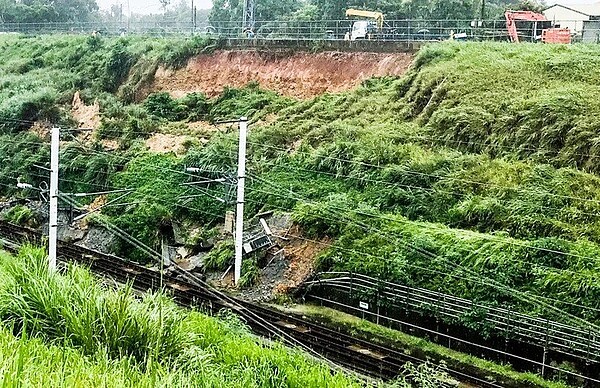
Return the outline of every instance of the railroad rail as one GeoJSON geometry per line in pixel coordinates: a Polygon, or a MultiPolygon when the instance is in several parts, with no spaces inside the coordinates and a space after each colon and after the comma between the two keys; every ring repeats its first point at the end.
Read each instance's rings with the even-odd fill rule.
{"type": "Polygon", "coordinates": [[[600,362],[600,330],[591,326],[579,327],[528,315],[507,309],[480,304],[473,301],[426,289],[410,287],[373,278],[365,275],[346,272],[324,272],[316,275],[306,286],[321,287],[342,290],[357,297],[367,297],[375,295],[379,305],[402,310],[410,310],[418,313],[429,312],[444,319],[458,321],[468,316],[476,316],[479,324],[485,324],[499,334],[526,343],[546,348],[587,361],[600,362]]]}
{"type": "Polygon", "coordinates": [[[543,375],[549,371],[600,386],[597,372],[600,366],[600,331],[592,325],[579,327],[528,315],[502,308],[483,305],[450,295],[425,289],[410,287],[373,278],[365,275],[347,272],[325,272],[316,274],[310,281],[305,282],[300,292],[307,298],[359,316],[366,316],[377,323],[384,322],[390,326],[423,336],[445,339],[441,343],[449,347],[451,342],[460,348],[466,347],[476,354],[482,352],[498,360],[510,359],[519,364],[532,365],[528,368],[540,369],[543,375]],[[485,329],[489,336],[480,336],[477,329],[467,330],[459,323],[467,317],[475,320],[470,323],[485,329]],[[576,362],[582,369],[581,373],[565,369],[557,364],[563,361],[576,362]],[[503,347],[498,347],[498,343],[487,338],[502,339],[503,347]],[[420,323],[413,318],[422,318],[420,323]],[[532,358],[539,354],[539,359],[532,358]]]}
{"type": "MultiPolygon", "coordinates": [[[[226,308],[240,316],[255,333],[268,338],[278,338],[297,346],[305,347],[335,363],[363,375],[385,380],[397,378],[403,366],[409,362],[419,364],[425,360],[406,354],[401,350],[388,347],[357,338],[325,326],[277,310],[223,294],[206,286],[200,279],[189,279],[185,273],[166,275],[159,271],[131,262],[119,257],[99,252],[73,244],[59,242],[59,260],[77,263],[87,266],[95,273],[110,277],[119,282],[131,284],[136,290],[143,291],[165,289],[179,305],[190,307],[200,307],[214,313],[226,308]]],[[[0,236],[6,240],[9,248],[15,249],[21,244],[28,242],[39,243],[43,238],[38,232],[4,222],[0,222],[0,236]]],[[[447,373],[458,381],[479,387],[502,387],[496,383],[459,370],[447,368],[447,373]]]]}

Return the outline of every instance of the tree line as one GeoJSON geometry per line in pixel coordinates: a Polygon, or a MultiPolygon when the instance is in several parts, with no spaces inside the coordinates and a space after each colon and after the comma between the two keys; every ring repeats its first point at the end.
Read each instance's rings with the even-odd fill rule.
{"type": "MultiPolygon", "coordinates": [[[[349,8],[357,8],[383,12],[387,20],[416,19],[439,20],[472,20],[481,18],[482,7],[485,11],[484,18],[489,19],[499,18],[507,8],[540,10],[541,4],[535,0],[255,0],[255,16],[257,20],[271,21],[276,20],[311,21],[326,20],[339,20],[345,18],[345,10],[349,8]]],[[[119,20],[123,18],[122,11],[118,6],[104,13],[100,12],[96,0],[0,0],[0,23],[70,22],[82,22],[96,20],[119,20]]],[[[213,7],[208,17],[212,23],[243,20],[244,0],[213,0],[213,7]]],[[[191,19],[191,0],[180,0],[172,4],[171,0],[158,0],[163,6],[164,16],[185,21],[191,19]]],[[[136,15],[139,20],[156,19],[159,15],[136,15]]],[[[205,12],[200,11],[200,19],[205,18],[205,12]]]]}
{"type": "MultiPolygon", "coordinates": [[[[283,20],[311,21],[326,20],[340,20],[345,18],[345,11],[349,8],[356,8],[382,12],[387,20],[417,19],[430,20],[472,20],[481,18],[482,7],[484,11],[483,18],[488,19],[500,18],[507,8],[537,10],[543,5],[535,0],[255,0],[255,18],[262,21],[283,20]]],[[[242,19],[244,0],[213,0],[213,7],[209,17],[212,22],[238,21],[242,19]]]]}
{"type": "Polygon", "coordinates": [[[25,23],[48,22],[57,22],[88,21],[93,14],[97,13],[99,8],[95,0],[0,0],[0,22],[5,23],[25,23]]]}

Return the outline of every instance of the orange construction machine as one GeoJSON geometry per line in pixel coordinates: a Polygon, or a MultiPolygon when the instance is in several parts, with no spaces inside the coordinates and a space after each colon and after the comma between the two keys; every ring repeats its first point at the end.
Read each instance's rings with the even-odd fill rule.
{"type": "Polygon", "coordinates": [[[506,23],[509,37],[512,42],[531,41],[541,41],[545,43],[571,43],[571,34],[569,28],[554,28],[551,22],[542,14],[530,11],[509,11],[505,12],[506,23]]]}

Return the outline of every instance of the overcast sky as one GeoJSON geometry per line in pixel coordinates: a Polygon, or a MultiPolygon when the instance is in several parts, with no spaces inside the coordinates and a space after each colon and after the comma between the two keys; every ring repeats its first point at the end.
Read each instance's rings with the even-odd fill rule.
{"type": "MultiPolygon", "coordinates": [[[[111,5],[118,4],[123,4],[123,12],[128,15],[128,4],[131,8],[131,12],[141,14],[162,13],[162,8],[159,0],[96,0],[100,8],[106,10],[110,9],[111,5]]],[[[212,0],[193,0],[198,9],[210,9],[212,6],[212,0]]],[[[180,0],[171,0],[171,3],[179,3],[180,0]]],[[[191,0],[186,0],[187,3],[191,4],[191,0]]]]}

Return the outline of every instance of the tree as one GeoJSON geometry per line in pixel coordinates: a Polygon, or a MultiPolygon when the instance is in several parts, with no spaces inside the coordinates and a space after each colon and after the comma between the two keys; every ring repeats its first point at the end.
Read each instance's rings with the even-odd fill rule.
{"type": "Polygon", "coordinates": [[[515,4],[515,8],[518,10],[523,10],[527,11],[540,12],[544,9],[544,4],[539,2],[535,0],[520,0],[519,2],[515,4]]]}
{"type": "Polygon", "coordinates": [[[43,22],[60,22],[83,21],[89,20],[92,15],[98,11],[98,6],[95,0],[23,0],[19,1],[15,0],[0,0],[0,21],[5,22],[20,22],[24,23],[43,22]]]}
{"type": "Polygon", "coordinates": [[[166,13],[166,9],[169,4],[170,4],[170,0],[159,0],[163,9],[163,12],[166,13]]]}
{"type": "MultiPolygon", "coordinates": [[[[259,0],[255,2],[255,20],[261,21],[289,20],[292,14],[300,9],[302,5],[300,0],[259,0]]],[[[213,0],[213,7],[209,16],[210,23],[225,22],[237,22],[242,20],[243,16],[244,0],[213,0]]]]}

